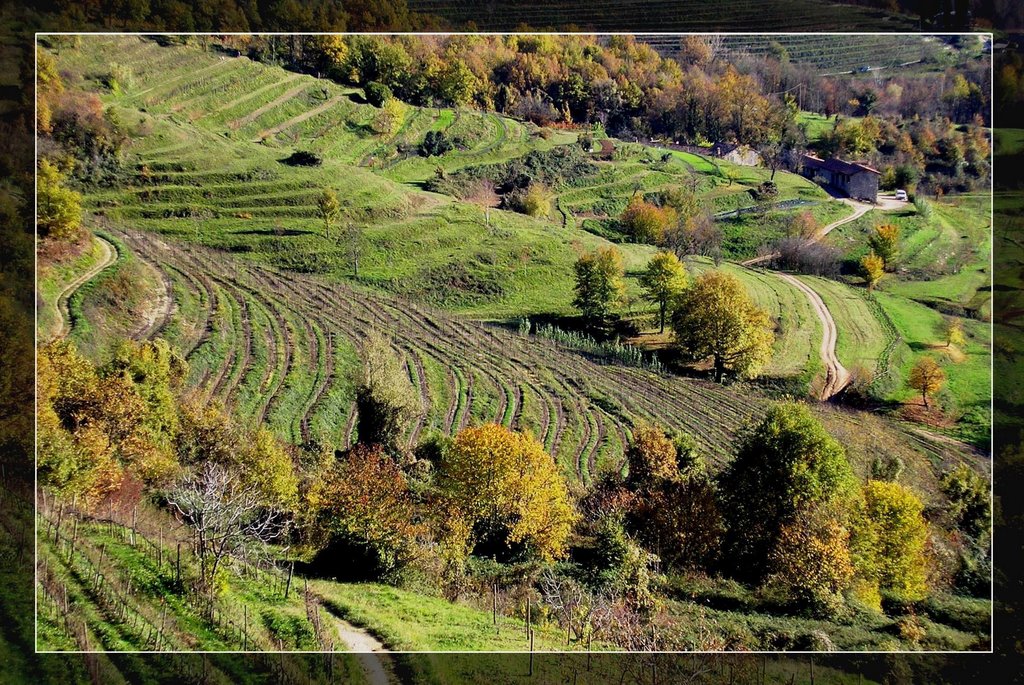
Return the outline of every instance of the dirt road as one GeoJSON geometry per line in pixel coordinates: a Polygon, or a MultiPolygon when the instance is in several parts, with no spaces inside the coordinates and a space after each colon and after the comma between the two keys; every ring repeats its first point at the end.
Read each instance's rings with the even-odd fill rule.
{"type": "Polygon", "coordinates": [[[117,250],[110,242],[98,236],[94,236],[94,240],[98,241],[101,252],[101,258],[99,262],[87,271],[76,278],[66,285],[52,302],[55,315],[54,320],[58,322],[58,327],[51,339],[63,338],[70,330],[70,317],[67,311],[67,302],[75,291],[117,260],[117,250]]]}
{"type": "MultiPolygon", "coordinates": [[[[819,241],[836,228],[859,218],[872,209],[888,209],[881,201],[879,206],[855,201],[843,197],[840,201],[854,208],[854,213],[823,227],[811,240],[813,242],[819,241]]],[[[740,265],[747,266],[754,266],[773,259],[779,256],[778,252],[771,253],[743,261],[740,265]]]]}
{"type": "Polygon", "coordinates": [[[828,309],[819,295],[811,288],[802,281],[789,274],[780,272],[772,272],[778,277],[786,281],[800,290],[808,297],[823,326],[823,337],[819,350],[821,357],[826,369],[826,376],[825,383],[820,399],[827,400],[844,388],[849,381],[850,374],[840,362],[836,355],[837,327],[828,309]]]}
{"type": "Polygon", "coordinates": [[[392,681],[391,675],[380,654],[388,651],[384,645],[366,631],[353,625],[336,615],[332,613],[337,632],[344,643],[341,650],[355,653],[366,676],[371,685],[389,685],[392,681]]]}

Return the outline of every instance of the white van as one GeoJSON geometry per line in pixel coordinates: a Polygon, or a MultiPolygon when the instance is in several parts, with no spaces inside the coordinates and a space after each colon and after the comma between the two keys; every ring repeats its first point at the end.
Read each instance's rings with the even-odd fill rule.
{"type": "Polygon", "coordinates": [[[901,201],[908,201],[908,196],[906,190],[895,190],[895,199],[901,201]]]}

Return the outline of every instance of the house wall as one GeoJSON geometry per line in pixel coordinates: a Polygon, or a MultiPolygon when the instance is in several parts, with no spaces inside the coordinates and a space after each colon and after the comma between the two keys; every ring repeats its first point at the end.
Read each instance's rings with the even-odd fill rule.
{"type": "Polygon", "coordinates": [[[879,178],[877,175],[867,172],[854,174],[846,185],[845,190],[851,198],[868,200],[872,202],[877,201],[878,186],[879,178]]]}

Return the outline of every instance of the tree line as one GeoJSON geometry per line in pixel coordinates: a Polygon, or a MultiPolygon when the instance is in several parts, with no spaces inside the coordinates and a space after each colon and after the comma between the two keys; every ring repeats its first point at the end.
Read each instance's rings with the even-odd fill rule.
{"type": "Polygon", "coordinates": [[[856,478],[845,450],[803,403],[783,402],[754,418],[736,439],[734,460],[715,475],[689,435],[638,422],[625,449],[625,473],[608,469],[587,486],[567,482],[552,456],[534,435],[491,423],[470,426],[451,436],[434,434],[411,446],[404,439],[423,407],[388,339],[376,332],[366,341],[357,378],[357,437],[351,447],[335,449],[326,438],[299,446],[284,445],[262,427],[248,427],[182,388],[186,365],[163,341],[121,344],[111,361],[96,367],[63,340],[40,348],[39,480],[57,502],[85,512],[130,508],[146,502],[165,507],[190,526],[200,571],[194,590],[216,596],[219,576],[274,547],[307,564],[308,571],[342,579],[429,584],[452,600],[469,592],[485,577],[532,596],[577,638],[660,647],[652,622],[662,609],[664,578],[676,574],[708,574],[733,579],[758,589],[765,601],[808,615],[830,618],[917,604],[939,589],[979,592],[987,566],[989,500],[984,480],[965,465],[948,471],[940,482],[950,506],[930,512],[914,489],[901,481],[899,459],[879,457],[866,480],[856,478]]]}

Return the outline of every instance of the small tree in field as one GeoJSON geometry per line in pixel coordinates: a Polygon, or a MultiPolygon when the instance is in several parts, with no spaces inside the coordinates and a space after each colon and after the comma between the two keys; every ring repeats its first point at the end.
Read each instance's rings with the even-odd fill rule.
{"type": "Polygon", "coordinates": [[[364,242],[363,227],[355,222],[347,222],[343,237],[348,258],[353,271],[353,275],[357,280],[359,277],[359,266],[361,257],[363,252],[364,242]]]}
{"type": "Polygon", "coordinates": [[[359,442],[368,446],[377,445],[393,456],[402,451],[400,442],[411,422],[420,411],[419,400],[399,358],[386,337],[378,331],[372,331],[365,344],[362,355],[363,365],[356,389],[356,403],[358,412],[357,429],[359,442]]]}
{"type": "Polygon", "coordinates": [[[928,398],[940,390],[946,380],[946,373],[932,356],[923,356],[914,366],[911,370],[908,381],[909,387],[920,392],[925,408],[929,407],[928,398]]]}
{"type": "Polygon", "coordinates": [[[953,346],[958,346],[962,345],[966,342],[966,338],[962,323],[960,319],[955,317],[950,317],[945,320],[943,326],[943,336],[945,340],[947,348],[953,346]]]}
{"type": "Polygon", "coordinates": [[[647,300],[658,305],[659,309],[660,332],[664,332],[666,315],[670,304],[682,294],[687,285],[687,274],[683,265],[675,254],[670,252],[660,252],[651,259],[639,280],[640,284],[643,289],[647,300]]]}
{"type": "Polygon", "coordinates": [[[261,492],[247,484],[238,471],[224,464],[213,462],[203,462],[187,472],[168,496],[168,502],[193,529],[196,553],[200,561],[200,581],[202,590],[212,595],[216,590],[216,578],[225,561],[241,552],[252,542],[267,544],[280,536],[285,530],[283,519],[277,510],[268,506],[261,492]]]}
{"type": "Polygon", "coordinates": [[[577,307],[586,319],[592,322],[600,322],[606,317],[612,304],[621,297],[624,291],[623,274],[623,263],[621,255],[615,248],[609,247],[584,255],[578,259],[574,267],[575,273],[575,297],[572,305],[577,307]]]}
{"type": "Polygon", "coordinates": [[[884,269],[885,263],[883,259],[873,251],[860,260],[861,273],[866,282],[869,291],[874,289],[885,273],[884,269]]]}
{"type": "Polygon", "coordinates": [[[672,323],[677,343],[684,356],[694,361],[712,358],[716,382],[720,382],[727,370],[746,377],[756,376],[771,357],[774,340],[773,324],[767,313],[754,304],[736,277],[719,271],[709,271],[699,277],[680,298],[672,318],[672,323]]]}
{"type": "Polygon", "coordinates": [[[885,269],[892,271],[899,256],[899,231],[897,226],[893,224],[884,224],[876,227],[874,231],[869,237],[868,241],[872,251],[883,259],[885,269]]]}
{"type": "Polygon", "coordinates": [[[330,189],[324,189],[317,199],[317,211],[324,224],[325,234],[325,238],[330,239],[330,230],[334,223],[336,223],[340,216],[341,208],[338,198],[334,191],[330,189]]]}

